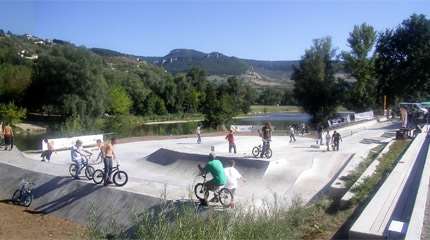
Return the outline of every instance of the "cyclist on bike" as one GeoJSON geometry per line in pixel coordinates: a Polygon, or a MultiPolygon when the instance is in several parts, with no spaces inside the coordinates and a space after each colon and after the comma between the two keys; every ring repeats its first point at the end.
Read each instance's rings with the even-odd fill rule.
{"type": "MultiPolygon", "coordinates": [[[[224,186],[227,182],[227,178],[224,171],[223,165],[221,161],[216,159],[215,154],[211,153],[210,152],[208,160],[208,162],[203,168],[199,163],[198,166],[199,169],[202,174],[211,173],[211,174],[213,178],[205,183],[205,187],[209,190],[214,192],[220,187],[224,186]]],[[[207,197],[205,194],[205,201],[207,204],[207,197]]]]}
{"type": "Polygon", "coordinates": [[[76,174],[74,177],[75,179],[79,179],[80,172],[82,169],[82,167],[84,159],[84,155],[85,153],[90,154],[92,153],[82,148],[82,141],[78,139],[75,144],[71,149],[71,158],[73,162],[75,162],[78,168],[77,172],[76,170],[76,174]]]}
{"type": "Polygon", "coordinates": [[[268,149],[270,148],[270,144],[272,133],[272,127],[270,123],[271,122],[266,122],[264,126],[262,128],[260,132],[260,130],[258,131],[260,136],[261,138],[262,136],[263,145],[260,157],[263,157],[267,150],[268,149]]]}

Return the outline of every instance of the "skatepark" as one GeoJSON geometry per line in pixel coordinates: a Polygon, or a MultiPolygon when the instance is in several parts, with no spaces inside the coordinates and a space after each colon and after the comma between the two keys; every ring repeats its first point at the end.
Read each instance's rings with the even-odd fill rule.
{"type": "MultiPolygon", "coordinates": [[[[289,136],[273,136],[271,146],[273,153],[272,159],[254,158],[251,154],[251,149],[262,141],[258,136],[236,136],[238,154],[228,153],[228,145],[223,136],[203,137],[201,144],[197,144],[194,137],[187,138],[133,142],[116,145],[117,157],[120,161],[120,167],[129,174],[129,182],[123,187],[102,187],[85,179],[73,180],[68,173],[68,167],[70,163],[70,151],[59,151],[53,154],[51,162],[40,162],[40,154],[32,153],[23,153],[17,150],[0,152],[1,176],[2,185],[0,193],[2,198],[8,198],[17,186],[22,178],[28,178],[35,183],[35,200],[31,208],[37,211],[46,211],[78,222],[85,223],[90,208],[94,205],[98,207],[107,207],[121,216],[126,223],[132,209],[142,210],[156,206],[160,199],[171,200],[188,200],[194,198],[192,187],[199,182],[197,163],[204,164],[212,146],[220,161],[236,160],[236,167],[247,181],[239,184],[236,198],[238,203],[245,206],[251,204],[259,206],[265,202],[279,201],[286,205],[298,197],[305,203],[317,196],[319,192],[326,190],[342,170],[353,167],[360,159],[364,159],[372,148],[384,141],[393,138],[393,132],[399,123],[369,121],[339,130],[343,138],[339,152],[327,151],[325,145],[319,148],[315,148],[315,139],[308,136],[298,136],[296,142],[289,143],[289,136]]],[[[102,168],[101,164],[94,168],[102,168]]]]}

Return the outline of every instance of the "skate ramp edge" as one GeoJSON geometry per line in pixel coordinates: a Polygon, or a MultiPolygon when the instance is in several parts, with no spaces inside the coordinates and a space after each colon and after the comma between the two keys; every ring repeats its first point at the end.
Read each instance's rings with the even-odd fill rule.
{"type": "Polygon", "coordinates": [[[89,222],[90,213],[95,210],[97,215],[97,221],[108,223],[114,218],[118,224],[119,223],[125,227],[132,226],[131,218],[135,212],[140,213],[146,209],[155,207],[160,204],[160,199],[140,194],[114,189],[110,187],[105,187],[91,183],[87,183],[75,180],[70,177],[56,176],[32,171],[0,163],[0,199],[9,200],[14,192],[19,186],[23,179],[27,179],[34,183],[33,191],[34,199],[29,209],[32,213],[51,214],[85,225],[89,222]]]}
{"type": "MultiPolygon", "coordinates": [[[[181,152],[163,148],[161,148],[146,157],[145,156],[145,160],[158,164],[165,166],[169,165],[181,160],[194,161],[197,163],[203,163],[207,162],[208,155],[195,153],[189,153],[181,152]]],[[[264,171],[268,168],[270,161],[256,159],[236,156],[217,156],[217,160],[218,159],[223,162],[223,166],[228,166],[230,161],[233,160],[236,162],[236,166],[240,168],[251,168],[260,170],[264,171]]]]}

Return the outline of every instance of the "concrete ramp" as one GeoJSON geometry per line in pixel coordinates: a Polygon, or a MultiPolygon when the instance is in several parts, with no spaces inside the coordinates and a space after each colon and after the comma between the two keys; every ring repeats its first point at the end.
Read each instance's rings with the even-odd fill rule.
{"type": "Polygon", "coordinates": [[[0,163],[0,199],[10,199],[14,191],[19,187],[21,180],[28,179],[32,181],[35,185],[33,189],[34,199],[30,209],[32,213],[51,214],[83,224],[87,224],[91,211],[96,210],[98,217],[98,221],[107,223],[113,218],[119,223],[125,226],[131,226],[131,216],[136,212],[140,212],[148,208],[154,207],[161,203],[159,199],[141,194],[118,190],[113,188],[74,180],[70,177],[55,176],[47,174],[32,171],[0,163]]]}
{"type": "MultiPolygon", "coordinates": [[[[170,166],[175,166],[176,171],[180,172],[184,172],[184,170],[192,169],[196,169],[198,163],[199,164],[203,165],[207,162],[208,156],[207,154],[189,153],[181,152],[163,148],[161,148],[146,157],[145,156],[144,160],[160,165],[160,168],[166,167],[166,170],[170,166]]],[[[217,160],[218,159],[223,162],[223,166],[229,166],[229,162],[233,159],[236,163],[236,166],[242,174],[247,175],[251,175],[255,177],[263,177],[271,161],[250,158],[246,158],[238,156],[217,156],[217,160]]],[[[160,169],[161,171],[164,169],[160,169]]]]}

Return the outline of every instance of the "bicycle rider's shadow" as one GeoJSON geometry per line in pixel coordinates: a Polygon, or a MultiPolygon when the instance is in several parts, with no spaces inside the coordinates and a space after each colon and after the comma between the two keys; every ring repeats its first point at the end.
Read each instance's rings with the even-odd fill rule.
{"type": "Polygon", "coordinates": [[[74,181],[74,179],[67,177],[56,176],[48,181],[34,188],[33,188],[32,192],[35,200],[36,199],[39,198],[54,190],[61,188],[61,187],[74,181]]]}

